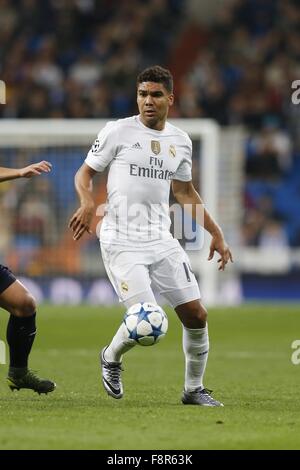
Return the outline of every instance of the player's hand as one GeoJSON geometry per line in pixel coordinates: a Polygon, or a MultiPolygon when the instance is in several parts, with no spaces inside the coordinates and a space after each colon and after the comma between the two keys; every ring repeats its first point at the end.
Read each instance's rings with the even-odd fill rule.
{"type": "Polygon", "coordinates": [[[44,159],[43,161],[38,163],[34,163],[31,165],[24,167],[26,168],[21,168],[20,173],[21,178],[30,178],[33,176],[39,175],[43,173],[49,173],[51,170],[52,166],[50,162],[46,162],[44,159]]]}
{"type": "Polygon", "coordinates": [[[220,233],[219,233],[212,236],[212,239],[210,247],[210,251],[209,255],[208,260],[212,260],[214,256],[214,252],[217,251],[221,256],[222,257],[218,259],[219,266],[218,270],[220,271],[224,271],[227,264],[229,260],[233,263],[233,259],[232,254],[222,234],[220,233]]]}
{"type": "Polygon", "coordinates": [[[94,206],[81,206],[74,214],[70,220],[69,224],[69,228],[73,229],[73,240],[79,240],[83,235],[86,232],[90,234],[92,233],[90,227],[94,211],[94,206]]]}

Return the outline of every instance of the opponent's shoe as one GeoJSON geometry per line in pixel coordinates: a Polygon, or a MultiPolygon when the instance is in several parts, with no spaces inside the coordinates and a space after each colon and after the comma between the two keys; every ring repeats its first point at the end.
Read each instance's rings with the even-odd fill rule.
{"type": "Polygon", "coordinates": [[[107,362],[104,356],[107,346],[103,348],[100,354],[100,361],[102,373],[102,382],[105,389],[108,394],[114,398],[118,399],[122,398],[123,394],[123,388],[122,384],[121,377],[122,366],[120,362],[107,362]]]}
{"type": "Polygon", "coordinates": [[[203,388],[204,389],[198,388],[193,391],[184,391],[182,397],[182,403],[184,404],[197,405],[211,407],[224,407],[223,403],[220,402],[211,397],[210,393],[213,391],[203,388]]]}
{"type": "Polygon", "coordinates": [[[44,379],[40,378],[32,371],[28,370],[25,374],[20,377],[11,376],[7,377],[7,382],[9,387],[11,391],[23,389],[31,389],[35,392],[42,394],[46,394],[51,392],[55,390],[56,384],[48,379],[44,379]]]}

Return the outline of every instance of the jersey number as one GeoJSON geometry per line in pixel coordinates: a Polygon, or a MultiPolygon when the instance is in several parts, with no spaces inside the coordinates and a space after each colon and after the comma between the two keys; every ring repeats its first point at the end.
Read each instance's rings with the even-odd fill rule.
{"type": "Polygon", "coordinates": [[[185,271],[186,277],[188,282],[191,282],[190,272],[191,273],[193,274],[193,272],[190,266],[185,262],[183,262],[183,266],[185,271]]]}

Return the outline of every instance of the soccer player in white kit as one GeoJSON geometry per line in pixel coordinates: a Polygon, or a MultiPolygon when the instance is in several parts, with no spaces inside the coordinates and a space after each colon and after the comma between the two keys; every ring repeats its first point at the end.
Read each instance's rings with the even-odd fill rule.
{"type": "MultiPolygon", "coordinates": [[[[137,77],[137,100],[139,115],[107,123],[100,133],[75,177],[75,185],[80,201],[80,207],[71,218],[70,223],[74,240],[80,239],[85,232],[91,233],[90,226],[94,211],[94,202],[92,194],[92,180],[95,174],[108,168],[107,193],[107,205],[100,232],[100,242],[103,261],[109,278],[119,298],[127,308],[138,302],[157,303],[151,287],[156,288],[174,309],[183,325],[183,349],[185,357],[185,380],[182,403],[209,406],[223,406],[220,402],[211,397],[210,392],[202,384],[207,361],[209,346],[207,323],[207,312],[201,301],[200,291],[195,277],[190,268],[188,256],[170,232],[169,201],[170,185],[177,202],[183,207],[188,204],[192,211],[192,216],[199,222],[196,215],[200,206],[203,213],[203,226],[212,236],[209,257],[211,261],[216,250],[219,254],[219,270],[223,270],[232,256],[221,229],[204,207],[203,202],[192,184],[192,142],[186,133],[167,122],[168,111],[174,100],[172,74],[167,70],[157,65],[146,69],[137,77]]],[[[100,356],[103,384],[108,394],[117,399],[123,396],[121,373],[122,355],[133,347],[122,323],[109,345],[102,349],[100,356]]]]}

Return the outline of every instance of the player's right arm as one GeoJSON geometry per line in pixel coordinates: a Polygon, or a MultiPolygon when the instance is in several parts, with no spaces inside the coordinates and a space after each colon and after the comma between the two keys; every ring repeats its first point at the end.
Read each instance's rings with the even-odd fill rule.
{"type": "Polygon", "coordinates": [[[85,162],[77,172],[75,178],[75,186],[80,202],[80,208],[75,212],[70,221],[69,226],[73,231],[73,240],[79,240],[85,232],[91,233],[90,227],[94,211],[94,207],[95,205],[92,193],[92,179],[97,172],[102,172],[110,164],[116,153],[117,138],[116,133],[116,125],[114,122],[110,122],[99,132],[98,136],[87,155],[85,162]]]}
{"type": "Polygon", "coordinates": [[[80,202],[80,206],[70,219],[69,226],[73,231],[73,240],[79,240],[85,232],[92,233],[90,228],[94,211],[95,204],[94,199],[92,193],[92,180],[96,172],[95,170],[90,167],[85,163],[80,167],[75,176],[75,186],[80,202]]]}
{"type": "Polygon", "coordinates": [[[19,169],[13,169],[4,167],[0,167],[0,182],[21,178],[30,178],[33,176],[39,175],[44,172],[50,172],[52,166],[50,162],[44,161],[40,161],[42,162],[32,164],[26,167],[19,169]]]}

